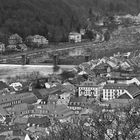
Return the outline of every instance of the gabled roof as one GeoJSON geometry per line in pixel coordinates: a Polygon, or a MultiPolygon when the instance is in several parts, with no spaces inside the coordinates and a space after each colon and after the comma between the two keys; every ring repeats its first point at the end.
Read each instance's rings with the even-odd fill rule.
{"type": "Polygon", "coordinates": [[[11,110],[15,112],[18,112],[26,110],[31,110],[35,107],[34,106],[26,103],[21,103],[23,104],[14,105],[11,110]]]}
{"type": "Polygon", "coordinates": [[[140,94],[140,90],[138,86],[134,84],[130,84],[127,89],[127,91],[131,94],[133,98],[139,94],[140,94]]]}
{"type": "Polygon", "coordinates": [[[130,59],[126,59],[126,61],[131,67],[136,66],[137,66],[137,64],[134,60],[130,59]]]}
{"type": "Polygon", "coordinates": [[[25,140],[31,140],[31,139],[27,133],[24,139],[25,140]]]}
{"type": "Polygon", "coordinates": [[[31,92],[25,92],[23,93],[14,94],[10,94],[6,95],[8,94],[4,95],[0,95],[0,104],[2,104],[8,102],[20,100],[23,100],[21,101],[28,103],[26,102],[31,103],[32,103],[36,101],[37,100],[35,95],[31,92]]]}
{"type": "Polygon", "coordinates": [[[88,102],[87,97],[83,96],[79,96],[81,97],[71,97],[69,103],[68,107],[69,106],[75,106],[80,107],[84,105],[86,105],[84,104],[88,102]]]}
{"type": "Polygon", "coordinates": [[[60,91],[61,91],[63,87],[61,86],[57,86],[55,87],[54,87],[46,89],[47,88],[39,89],[34,89],[33,91],[35,95],[36,95],[38,99],[46,98],[47,96],[60,93],[60,91]]]}
{"type": "Polygon", "coordinates": [[[14,38],[18,38],[23,39],[17,34],[12,34],[9,38],[9,39],[14,38]]]}
{"type": "Polygon", "coordinates": [[[103,69],[109,67],[110,65],[106,63],[102,63],[100,64],[95,66],[94,69],[103,69]]]}
{"type": "Polygon", "coordinates": [[[86,87],[84,86],[89,87],[96,87],[94,86],[98,87],[98,84],[97,86],[96,82],[91,81],[87,80],[87,81],[81,83],[80,88],[81,86],[84,87],[82,86],[86,87]]]}

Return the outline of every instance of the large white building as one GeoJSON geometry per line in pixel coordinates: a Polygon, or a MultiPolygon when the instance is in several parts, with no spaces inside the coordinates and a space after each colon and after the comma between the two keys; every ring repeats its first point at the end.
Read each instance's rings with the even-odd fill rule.
{"type": "Polygon", "coordinates": [[[117,98],[129,99],[128,98],[130,99],[139,98],[140,92],[140,90],[136,84],[123,84],[113,83],[109,83],[105,85],[104,84],[103,91],[103,100],[109,100],[117,98]]]}
{"type": "Polygon", "coordinates": [[[97,84],[92,81],[88,81],[90,80],[83,82],[78,88],[78,92],[79,96],[89,96],[90,97],[91,96],[97,98],[98,98],[98,97],[100,94],[100,86],[99,85],[95,85],[97,84]]]}

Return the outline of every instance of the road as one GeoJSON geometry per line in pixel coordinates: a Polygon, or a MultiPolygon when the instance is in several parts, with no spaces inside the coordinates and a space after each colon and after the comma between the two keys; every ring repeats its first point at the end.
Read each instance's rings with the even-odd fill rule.
{"type": "Polygon", "coordinates": [[[95,44],[92,42],[87,42],[89,43],[85,42],[82,42],[84,43],[80,43],[72,44],[64,45],[60,46],[60,44],[57,48],[52,45],[51,45],[47,48],[38,49],[34,50],[30,50],[25,52],[22,52],[15,54],[6,55],[0,56],[0,59],[7,59],[14,58],[18,58],[25,54],[29,56],[35,55],[37,52],[37,54],[42,53],[56,52],[60,51],[69,50],[77,48],[85,47],[89,47],[95,44]],[[58,48],[59,47],[61,48],[58,48]]]}

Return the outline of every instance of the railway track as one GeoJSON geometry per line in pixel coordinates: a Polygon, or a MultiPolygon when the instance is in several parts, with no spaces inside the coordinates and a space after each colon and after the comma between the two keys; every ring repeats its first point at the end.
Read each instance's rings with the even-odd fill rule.
{"type": "Polygon", "coordinates": [[[63,46],[58,45],[56,48],[54,45],[51,45],[47,48],[38,49],[34,50],[30,50],[25,52],[21,52],[16,54],[6,55],[0,56],[0,60],[7,59],[15,59],[23,57],[21,56],[23,55],[30,56],[28,57],[33,56],[39,54],[50,53],[62,51],[69,50],[77,48],[89,47],[95,45],[93,44],[95,43],[91,42],[86,43],[88,42],[84,43],[73,44],[65,45],[61,45],[63,46]]]}

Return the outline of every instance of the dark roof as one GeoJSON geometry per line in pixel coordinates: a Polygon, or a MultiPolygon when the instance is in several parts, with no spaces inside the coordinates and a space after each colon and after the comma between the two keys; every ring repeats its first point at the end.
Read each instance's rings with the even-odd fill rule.
{"type": "Polygon", "coordinates": [[[132,67],[137,65],[137,64],[134,60],[130,59],[127,59],[126,61],[131,67],[132,65],[132,67]]]}
{"type": "Polygon", "coordinates": [[[139,100],[135,99],[111,99],[113,100],[109,100],[105,102],[103,103],[107,105],[112,105],[110,106],[114,108],[115,107],[122,107],[132,104],[136,102],[139,102],[139,100]]]}
{"type": "Polygon", "coordinates": [[[117,98],[120,99],[132,99],[132,97],[131,97],[126,93],[125,93],[121,95],[117,98]]]}
{"type": "Polygon", "coordinates": [[[123,84],[113,83],[109,83],[105,85],[104,85],[103,89],[127,89],[128,85],[127,84],[123,84]]]}
{"type": "Polygon", "coordinates": [[[48,97],[49,95],[56,94],[60,92],[62,88],[62,86],[57,86],[55,87],[54,87],[46,89],[47,88],[39,89],[34,89],[33,91],[37,98],[40,99],[48,97]]]}
{"type": "Polygon", "coordinates": [[[110,65],[106,63],[102,63],[96,66],[95,67],[94,69],[104,69],[108,67],[110,67],[110,65]]]}
{"type": "Polygon", "coordinates": [[[77,97],[75,97],[74,96],[70,98],[69,105],[67,106],[73,106],[80,107],[84,106],[87,102],[87,97],[83,96],[77,97]]]}
{"type": "Polygon", "coordinates": [[[12,109],[12,111],[17,112],[23,111],[26,110],[30,110],[34,109],[34,106],[30,104],[24,103],[20,104],[18,104],[13,106],[12,109]]]}
{"type": "Polygon", "coordinates": [[[81,87],[85,86],[84,87],[86,86],[87,87],[98,87],[98,86],[95,82],[91,81],[89,81],[89,80],[84,82],[79,86],[81,87]]]}
{"type": "Polygon", "coordinates": [[[134,84],[130,84],[127,89],[128,92],[134,97],[138,95],[139,93],[140,95],[140,90],[138,86],[134,84]]]}
{"type": "Polygon", "coordinates": [[[24,104],[25,103],[26,103],[27,100],[27,103],[32,103],[33,101],[37,101],[37,99],[35,95],[31,92],[26,92],[24,93],[12,94],[0,95],[0,104],[2,104],[8,102],[19,100],[22,100],[24,104]]]}
{"type": "Polygon", "coordinates": [[[42,125],[47,123],[49,127],[50,123],[50,119],[46,116],[44,117],[39,118],[41,117],[29,117],[28,122],[28,123],[38,125],[42,125]]]}

